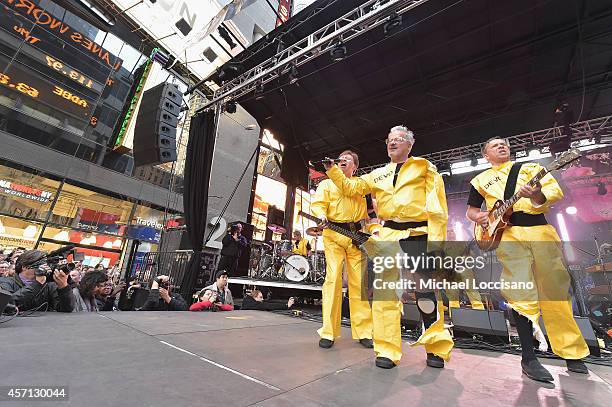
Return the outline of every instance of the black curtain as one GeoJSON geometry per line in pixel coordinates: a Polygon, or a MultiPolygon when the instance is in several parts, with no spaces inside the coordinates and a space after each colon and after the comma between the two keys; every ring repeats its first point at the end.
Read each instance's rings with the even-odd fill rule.
{"type": "Polygon", "coordinates": [[[192,116],[185,162],[183,202],[184,200],[184,211],[187,233],[194,253],[189,262],[181,284],[181,295],[190,303],[198,274],[201,268],[201,259],[203,244],[207,222],[207,210],[209,185],[215,141],[215,111],[206,111],[192,116]]]}

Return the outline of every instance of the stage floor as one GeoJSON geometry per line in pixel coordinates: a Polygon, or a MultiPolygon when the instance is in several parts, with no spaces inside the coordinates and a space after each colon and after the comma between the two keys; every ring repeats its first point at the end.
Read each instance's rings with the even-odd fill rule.
{"type": "MultiPolygon", "coordinates": [[[[462,406],[606,406],[612,399],[612,368],[590,365],[591,374],[587,376],[567,372],[562,361],[543,360],[555,378],[554,384],[540,384],[523,377],[520,371],[520,357],[506,354],[455,349],[446,368],[442,370],[425,367],[425,351],[405,346],[404,358],[398,368],[385,370],[374,367],[374,353],[350,339],[350,331],[343,327],[343,335],[330,350],[318,349],[317,323],[283,315],[254,311],[236,311],[227,313],[151,312],[121,312],[94,314],[55,314],[21,317],[0,325],[1,348],[0,353],[0,386],[5,393],[7,387],[40,386],[68,386],[69,400],[47,404],[57,406],[226,406],[432,406],[439,407],[462,406]]],[[[41,406],[39,401],[9,401],[1,395],[0,406],[41,406]]]]}

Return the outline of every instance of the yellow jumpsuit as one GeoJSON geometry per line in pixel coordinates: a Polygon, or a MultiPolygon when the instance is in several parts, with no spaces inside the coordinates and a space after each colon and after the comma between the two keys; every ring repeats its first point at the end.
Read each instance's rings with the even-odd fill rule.
{"type": "MultiPolygon", "coordinates": [[[[376,198],[379,219],[398,222],[414,222],[427,221],[428,225],[406,230],[395,230],[384,226],[379,228],[377,240],[384,242],[396,242],[409,237],[428,234],[428,242],[443,242],[446,238],[448,215],[444,186],[442,178],[430,162],[422,158],[411,157],[401,166],[394,187],[393,182],[397,164],[390,163],[358,178],[347,179],[339,168],[335,166],[326,172],[329,177],[345,194],[363,196],[369,193],[376,198]]],[[[374,350],[378,357],[385,357],[398,364],[402,355],[402,346],[400,320],[402,305],[398,299],[386,296],[383,301],[374,299],[372,306],[374,329],[374,350]]],[[[453,343],[450,333],[444,328],[443,307],[442,302],[438,300],[438,319],[421,336],[414,345],[425,345],[426,351],[448,360],[453,343]]],[[[398,269],[386,269],[383,281],[396,281],[398,277],[398,269]]]]}
{"type": "MultiPolygon", "coordinates": [[[[564,359],[578,359],[588,355],[589,351],[585,341],[573,317],[571,301],[569,293],[570,279],[562,254],[559,237],[554,227],[549,224],[526,227],[513,226],[505,230],[496,253],[504,268],[501,277],[504,281],[535,282],[534,290],[502,290],[502,294],[513,309],[530,320],[536,327],[541,312],[553,352],[564,359]]],[[[497,200],[503,200],[505,184],[513,162],[509,161],[485,171],[474,178],[471,183],[485,200],[487,208],[491,208],[497,200]]],[[[530,199],[522,198],[513,207],[514,212],[523,212],[534,215],[546,213],[550,205],[563,198],[563,192],[552,175],[548,174],[541,180],[542,190],[547,202],[539,206],[533,205],[530,199]]],[[[517,181],[517,190],[539,172],[543,168],[537,163],[523,163],[517,181]]]]}
{"type": "Polygon", "coordinates": [[[292,253],[300,255],[306,257],[308,256],[308,247],[307,249],[308,242],[305,238],[301,238],[296,248],[295,241],[292,245],[292,253]]]}
{"type": "MultiPolygon", "coordinates": [[[[352,243],[351,239],[329,229],[324,229],[323,236],[326,264],[326,275],[322,290],[323,327],[317,331],[321,338],[334,340],[340,336],[342,301],[342,275],[345,262],[348,276],[348,293],[351,323],[351,330],[353,339],[372,339],[372,311],[367,296],[364,292],[363,279],[367,274],[366,264],[363,253],[352,243]]],[[[344,194],[329,180],[324,180],[319,185],[312,202],[310,208],[313,215],[320,218],[325,217],[332,222],[345,223],[362,221],[366,216],[366,203],[364,198],[360,196],[348,196],[344,194]]]]}

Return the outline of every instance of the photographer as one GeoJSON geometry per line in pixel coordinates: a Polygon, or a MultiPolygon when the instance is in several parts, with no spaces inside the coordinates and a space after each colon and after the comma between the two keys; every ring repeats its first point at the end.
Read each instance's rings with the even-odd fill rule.
{"type": "Polygon", "coordinates": [[[216,302],[229,305],[234,309],[234,303],[232,295],[227,285],[228,283],[228,275],[227,271],[223,270],[219,270],[216,275],[216,282],[211,285],[204,288],[204,290],[211,289],[216,295],[216,302]]]}
{"type": "Polygon", "coordinates": [[[202,289],[198,295],[198,302],[192,304],[189,310],[192,311],[202,311],[207,310],[218,311],[216,310],[225,311],[233,311],[233,306],[228,304],[224,304],[218,301],[217,294],[216,292],[210,289],[202,289]]]}
{"type": "Polygon", "coordinates": [[[141,310],[146,311],[188,311],[188,305],[181,295],[177,293],[171,293],[169,282],[169,276],[161,275],[156,277],[152,284],[148,299],[141,310]]]}
{"type": "Polygon", "coordinates": [[[115,286],[110,276],[106,282],[102,293],[96,296],[96,300],[97,306],[99,311],[112,311],[115,309],[115,305],[117,294],[123,291],[126,287],[125,281],[121,281],[118,285],[115,286]]]}
{"type": "Polygon", "coordinates": [[[241,310],[288,310],[294,305],[295,301],[291,296],[286,304],[278,303],[265,302],[263,296],[262,292],[260,290],[254,289],[249,296],[245,296],[242,303],[241,310]]]}
{"type": "Polygon", "coordinates": [[[12,300],[20,311],[38,309],[47,304],[46,310],[62,312],[72,312],[75,303],[75,299],[68,285],[68,275],[59,270],[51,271],[46,262],[47,255],[44,251],[31,250],[21,253],[15,265],[16,274],[12,277],[0,277],[0,287],[12,293],[12,300]],[[48,276],[52,276],[53,281],[49,281],[48,276]]]}
{"type": "Polygon", "coordinates": [[[104,271],[91,271],[83,276],[79,284],[79,286],[72,289],[73,294],[76,300],[73,312],[98,312],[99,310],[96,300],[96,296],[102,295],[105,289],[108,277],[104,271]]]}
{"type": "Polygon", "coordinates": [[[245,237],[241,235],[242,229],[242,224],[237,223],[229,227],[228,233],[222,240],[221,258],[217,266],[217,270],[226,270],[229,275],[234,275],[239,258],[243,249],[248,246],[249,243],[245,237]]]}

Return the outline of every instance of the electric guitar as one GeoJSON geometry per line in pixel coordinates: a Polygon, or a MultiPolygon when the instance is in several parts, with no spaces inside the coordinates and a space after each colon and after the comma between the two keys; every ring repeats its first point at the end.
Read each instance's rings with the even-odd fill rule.
{"type": "MultiPolygon", "coordinates": [[[[367,233],[359,231],[355,232],[333,224],[329,222],[325,228],[332,230],[342,235],[350,238],[355,246],[359,247],[366,243],[370,239],[371,235],[367,233]]],[[[299,215],[305,218],[320,224],[322,220],[308,213],[299,210],[299,215]]]]}
{"type": "MultiPolygon", "coordinates": [[[[495,203],[489,213],[488,221],[488,225],[485,227],[475,224],[474,233],[476,243],[479,248],[484,251],[491,251],[496,249],[499,245],[503,233],[505,229],[511,226],[509,219],[513,212],[512,207],[520,198],[517,192],[514,195],[505,201],[499,200],[495,203]]],[[[574,148],[565,152],[558,158],[549,164],[534,176],[526,185],[533,187],[549,172],[563,168],[572,162],[580,158],[581,154],[580,150],[574,148]]]]}

